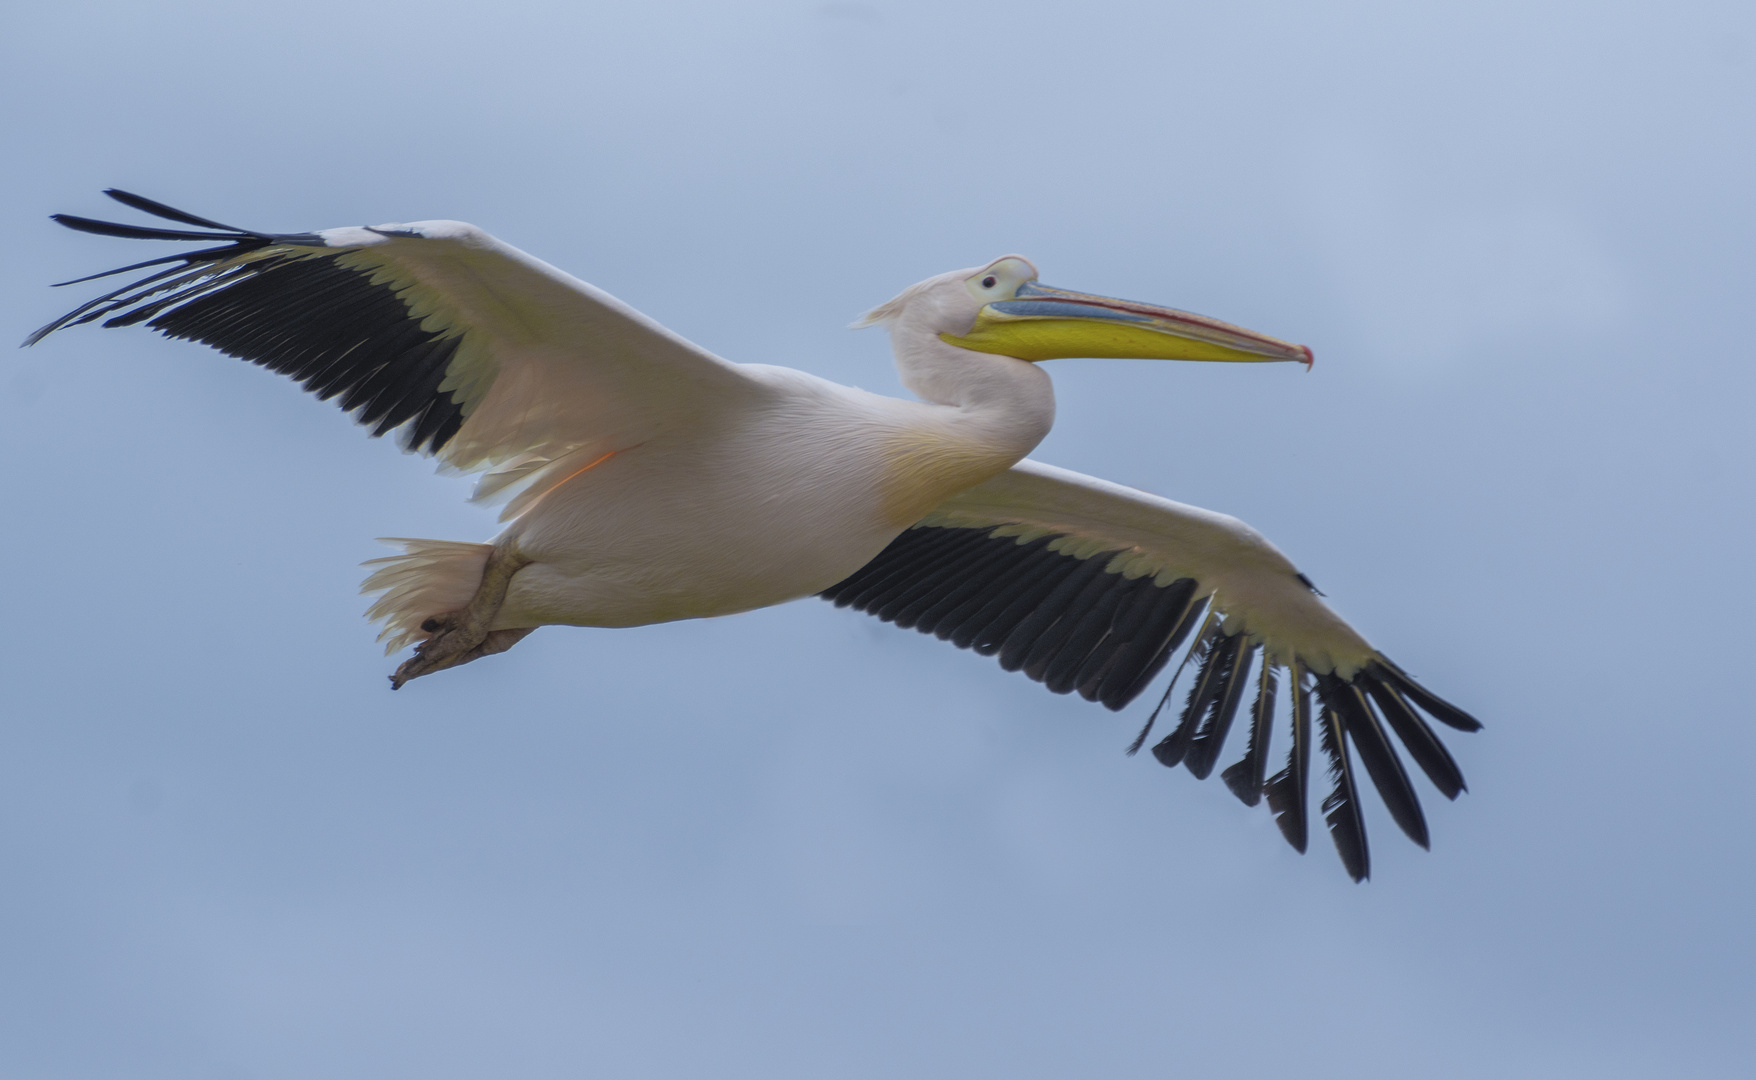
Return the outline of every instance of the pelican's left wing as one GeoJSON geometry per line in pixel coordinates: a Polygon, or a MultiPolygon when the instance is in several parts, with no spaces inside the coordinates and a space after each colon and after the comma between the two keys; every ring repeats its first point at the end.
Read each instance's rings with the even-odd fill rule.
{"type": "MultiPolygon", "coordinates": [[[[1306,844],[1306,789],[1312,725],[1329,764],[1335,788],[1322,804],[1332,836],[1350,874],[1358,881],[1369,874],[1369,859],[1350,744],[1402,830],[1425,848],[1427,825],[1390,733],[1448,799],[1465,789],[1462,774],[1421,713],[1466,732],[1481,727],[1472,717],[1427,691],[1370,645],[1324,603],[1308,580],[1266,539],[1239,520],[1029,460],[943,503],[858,572],[823,593],[823,597],[991,656],[1062,694],[1073,691],[1118,711],[1140,694],[1192,634],[1181,665],[1196,669],[1176,727],[1152,748],[1159,762],[1209,776],[1251,685],[1248,734],[1243,758],[1222,773],[1230,789],[1251,806],[1265,793],[1287,840],[1302,852],[1306,844]],[[1285,769],[1264,779],[1281,672],[1286,672],[1290,742],[1285,769]]],[[[1155,709],[1134,748],[1142,744],[1160,710],[1155,709]]]]}
{"type": "MultiPolygon", "coordinates": [[[[105,194],[139,210],[202,230],[149,228],[61,214],[54,219],[75,230],[126,238],[217,242],[217,246],[142,262],[109,274],[170,265],[98,298],[32,334],[28,345],[65,326],[103,319],[105,327],[144,323],[168,336],[195,340],[290,376],[321,399],[335,398],[376,436],[401,428],[404,448],[434,454],[455,470],[489,471],[478,486],[478,497],[515,490],[540,491],[537,483],[671,433],[712,434],[716,420],[762,400],[772,391],[741,368],[704,351],[594,287],[459,221],[433,221],[282,235],[237,229],[113,188],[105,194]]],[[[508,516],[528,501],[513,500],[508,516]]]]}

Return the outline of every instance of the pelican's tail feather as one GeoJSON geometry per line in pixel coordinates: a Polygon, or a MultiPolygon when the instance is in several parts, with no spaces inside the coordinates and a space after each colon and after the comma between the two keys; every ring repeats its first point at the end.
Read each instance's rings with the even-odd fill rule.
{"type": "Polygon", "coordinates": [[[387,656],[428,636],[421,623],[438,614],[456,611],[468,605],[481,585],[485,568],[493,548],[491,544],[407,538],[380,538],[382,542],[404,549],[402,554],[370,560],[361,565],[375,568],[362,585],[361,594],[381,594],[367,612],[368,619],[383,624],[378,640],[385,640],[387,656]]]}

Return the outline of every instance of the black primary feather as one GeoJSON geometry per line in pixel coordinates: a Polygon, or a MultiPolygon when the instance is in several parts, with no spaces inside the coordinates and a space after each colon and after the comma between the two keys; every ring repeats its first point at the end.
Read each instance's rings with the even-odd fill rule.
{"type": "Polygon", "coordinates": [[[1260,645],[1248,643],[1246,635],[1240,633],[1231,638],[1229,644],[1230,655],[1219,691],[1214,698],[1210,711],[1193,733],[1185,757],[1185,765],[1196,778],[1205,779],[1209,776],[1223,748],[1241,701],[1255,654],[1260,645]]]}
{"type": "MultiPolygon", "coordinates": [[[[223,260],[240,249],[234,246],[189,253],[179,257],[183,265],[170,267],[131,282],[85,303],[29,335],[22,344],[27,347],[35,344],[50,334],[65,327],[88,323],[162,293],[186,288],[192,291],[203,291],[215,287],[216,279],[224,277],[227,272],[206,269],[190,271],[191,263],[223,260]]],[[[108,276],[112,272],[105,272],[80,280],[88,280],[108,276]]],[[[153,265],[162,260],[156,260],[142,265],[153,265]]],[[[127,268],[113,272],[125,272],[127,268]]]]}
{"type": "MultiPolygon", "coordinates": [[[[232,238],[233,234],[221,232],[173,230],[152,226],[138,226],[111,222],[74,215],[60,213],[51,215],[51,219],[68,228],[81,232],[126,239],[189,240],[207,241],[232,238]]],[[[239,233],[239,237],[251,235],[239,233]]],[[[267,237],[256,237],[263,240],[267,237]]]]}
{"type": "Polygon", "coordinates": [[[1245,756],[1222,773],[1222,779],[1236,796],[1248,806],[1255,806],[1263,795],[1265,769],[1269,747],[1277,689],[1276,665],[1265,657],[1258,681],[1258,689],[1251,711],[1248,741],[1245,756]]]}
{"type": "Polygon", "coordinates": [[[1339,715],[1352,743],[1392,817],[1409,838],[1424,848],[1430,847],[1428,831],[1416,793],[1368,699],[1360,686],[1330,674],[1319,680],[1324,696],[1339,715]]]}
{"type": "Polygon", "coordinates": [[[1455,799],[1466,787],[1461,771],[1438,737],[1394,687],[1388,685],[1368,670],[1356,675],[1356,681],[1363,684],[1376,702],[1382,715],[1434,785],[1449,799],[1455,799]]]}
{"type": "Polygon", "coordinates": [[[1269,808],[1287,842],[1302,854],[1306,851],[1308,840],[1307,814],[1311,703],[1302,665],[1296,658],[1289,664],[1290,710],[1290,744],[1286,767],[1266,782],[1265,791],[1269,808]]]}
{"type": "Polygon", "coordinates": [[[1326,683],[1321,677],[1317,683],[1319,743],[1329,760],[1333,789],[1321,804],[1332,839],[1350,877],[1357,883],[1369,877],[1370,867],[1369,853],[1360,802],[1349,756],[1341,717],[1326,695],[1326,683]]]}
{"type": "MultiPolygon", "coordinates": [[[[1189,667],[1189,660],[1201,661],[1201,653],[1205,653],[1208,633],[1219,613],[1209,610],[1205,622],[1201,623],[1201,631],[1189,645],[1189,650],[1173,672],[1157,704],[1152,709],[1152,715],[1147,715],[1147,722],[1127,748],[1127,755],[1133,757],[1147,741],[1148,734],[1152,734],[1152,725],[1156,724],[1160,714],[1171,699],[1171,692],[1177,689],[1177,681],[1184,677],[1184,667],[1189,667]]],[[[1188,610],[1190,614],[1184,616],[1185,623],[1200,613],[1201,603],[1188,610]]],[[[1178,632],[1182,632],[1182,627],[1178,627],[1178,632]]]]}
{"type": "MultiPolygon", "coordinates": [[[[173,262],[181,262],[187,265],[205,261],[215,261],[230,257],[245,249],[235,242],[226,245],[152,259],[66,281],[54,283],[51,287],[58,288],[173,262]]],[[[97,302],[112,298],[122,292],[161,276],[155,275],[124,287],[116,293],[100,298],[97,302]]],[[[185,268],[178,267],[164,273],[168,275],[185,268]]]]}
{"type": "Polygon", "coordinates": [[[139,195],[115,188],[104,190],[105,195],[119,202],[152,215],[185,224],[237,233],[248,233],[248,231],[196,216],[139,195]]]}
{"type": "Polygon", "coordinates": [[[334,398],[376,437],[401,427],[405,449],[438,452],[464,423],[462,404],[440,389],[461,341],[460,329],[427,331],[388,282],[373,282],[373,271],[338,265],[339,254],[314,233],[272,234],[234,228],[116,188],[105,193],[131,208],[182,224],[216,230],[202,232],[130,225],[60,213],[53,220],[78,231],[120,238],[183,241],[227,241],[218,246],[142,262],[80,280],[177,263],[90,301],[31,335],[28,345],[63,327],[101,320],[107,328],[143,323],[169,337],[193,340],[292,378],[321,399],[334,398]]]}
{"type": "Polygon", "coordinates": [[[1153,747],[1152,754],[1163,766],[1174,767],[1182,762],[1192,724],[1191,719],[1203,712],[1217,689],[1215,657],[1225,639],[1222,626],[1215,611],[1210,613],[1201,634],[1192,645],[1182,663],[1186,666],[1192,662],[1197,665],[1197,672],[1177,727],[1153,747]]]}
{"type": "Polygon", "coordinates": [[[1459,730],[1473,732],[1481,729],[1482,725],[1474,717],[1428,691],[1393,663],[1380,655],[1367,668],[1396,688],[1440,722],[1459,730]]]}

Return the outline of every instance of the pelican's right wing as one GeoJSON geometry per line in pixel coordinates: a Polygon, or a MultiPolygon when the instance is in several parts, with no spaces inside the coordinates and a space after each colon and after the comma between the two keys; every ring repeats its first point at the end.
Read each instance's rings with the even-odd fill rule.
{"type": "Polygon", "coordinates": [[[1194,664],[1193,681],[1176,727],[1152,749],[1165,766],[1186,765],[1197,778],[1210,775],[1250,683],[1255,684],[1245,756],[1222,775],[1233,792],[1252,806],[1265,793],[1285,836],[1299,851],[1305,850],[1307,776],[1313,723],[1336,785],[1322,806],[1339,853],[1356,881],[1369,873],[1369,860],[1349,744],[1356,750],[1398,825],[1424,848],[1429,838],[1420,805],[1392,742],[1391,732],[1442,793],[1452,799],[1465,788],[1461,772],[1420,712],[1463,731],[1481,727],[1472,717],[1427,691],[1370,645],[1324,603],[1308,580],[1266,539],[1239,520],[1029,460],[943,503],[863,568],[822,596],[990,656],[1061,693],[1074,692],[1118,711],[1140,694],[1193,632],[1183,665],[1194,664]],[[1287,673],[1290,743],[1285,770],[1264,779],[1282,669],[1287,673]],[[1259,652],[1263,658],[1254,681],[1250,671],[1259,652]]]}
{"type": "MultiPolygon", "coordinates": [[[[64,215],[55,220],[76,230],[124,238],[219,241],[218,246],[136,264],[111,273],[173,264],[84,305],[31,335],[28,345],[65,326],[105,319],[105,327],[143,322],[168,336],[195,340],[290,376],[321,399],[335,398],[376,436],[401,428],[404,447],[437,455],[455,470],[488,472],[477,487],[478,498],[522,488],[530,498],[546,488],[544,477],[563,477],[613,453],[680,431],[696,433],[767,398],[768,387],[593,287],[462,222],[433,221],[282,235],[237,229],[113,189],[106,193],[133,208],[203,230],[147,228],[64,215]]],[[[509,517],[528,503],[519,498],[506,510],[509,517]]]]}

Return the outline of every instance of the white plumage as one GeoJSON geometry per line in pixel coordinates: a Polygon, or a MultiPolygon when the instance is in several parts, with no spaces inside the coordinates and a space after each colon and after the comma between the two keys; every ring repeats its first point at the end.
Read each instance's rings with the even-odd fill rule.
{"type": "Polygon", "coordinates": [[[608,295],[461,222],[438,221],[279,235],[232,228],[115,190],[119,202],[203,231],[146,228],[58,215],[70,228],[122,237],[219,241],[219,245],[126,268],[167,267],[89,303],[31,337],[97,318],[197,340],[283,373],[453,470],[480,473],[475,498],[505,503],[506,529],[491,543],[408,539],[366,579],[390,651],[416,644],[393,685],[507,649],[539,625],[623,626],[731,614],[816,594],[998,657],[1048,686],[1120,708],[1140,694],[1186,640],[1194,683],[1177,727],[1154,748],[1159,760],[1207,776],[1252,680],[1256,687],[1245,759],[1226,771],[1227,784],[1249,803],[1266,792],[1289,839],[1304,849],[1306,771],[1313,724],[1337,783],[1324,810],[1344,860],[1357,879],[1369,868],[1348,746],[1358,752],[1400,826],[1425,845],[1427,829],[1388,731],[1449,797],[1462,790],[1462,777],[1415,707],[1464,730],[1476,722],[1414,683],[1335,614],[1277,548],[1240,521],[1025,459],[1053,425],[1054,391],[1038,361],[1069,355],[1234,361],[1311,360],[1310,350],[1186,312],[1048,288],[1018,255],[920,282],[865,318],[889,329],[904,382],[922,401],[889,399],[786,368],[729,363],[686,341],[608,295]],[[1264,778],[1280,671],[1288,675],[1292,747],[1285,770],[1264,778]]]}

